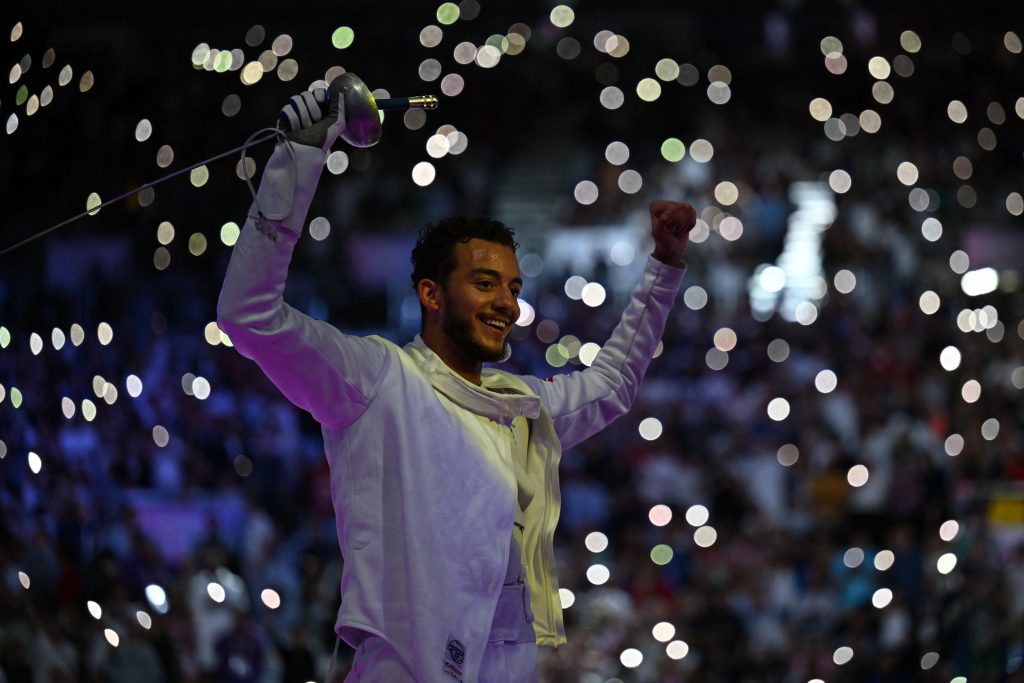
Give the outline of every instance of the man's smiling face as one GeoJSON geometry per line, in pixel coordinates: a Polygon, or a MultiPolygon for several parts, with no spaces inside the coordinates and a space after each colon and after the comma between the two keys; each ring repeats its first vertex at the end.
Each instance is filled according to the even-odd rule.
{"type": "Polygon", "coordinates": [[[475,238],[455,245],[456,266],[441,287],[441,327],[449,343],[448,347],[441,356],[450,366],[457,367],[466,363],[494,362],[502,358],[507,338],[520,313],[518,296],[523,285],[515,252],[511,248],[495,242],[475,238]]]}

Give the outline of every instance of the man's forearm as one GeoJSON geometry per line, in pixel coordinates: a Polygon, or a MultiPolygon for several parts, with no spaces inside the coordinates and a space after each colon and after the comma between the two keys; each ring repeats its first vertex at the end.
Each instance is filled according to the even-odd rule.
{"type": "Polygon", "coordinates": [[[629,410],[664,329],[670,311],[684,274],[683,270],[648,260],[640,280],[633,292],[619,322],[590,367],[583,371],[554,377],[551,382],[537,382],[533,387],[544,400],[555,422],[555,426],[564,448],[569,448],[592,435],[629,410]]]}
{"type": "Polygon", "coordinates": [[[232,254],[218,304],[218,324],[232,339],[245,355],[246,338],[249,333],[264,334],[274,326],[274,319],[280,315],[283,307],[282,297],[292,252],[299,236],[323,167],[324,153],[319,149],[302,145],[279,144],[275,148],[262,177],[257,195],[232,254]]]}

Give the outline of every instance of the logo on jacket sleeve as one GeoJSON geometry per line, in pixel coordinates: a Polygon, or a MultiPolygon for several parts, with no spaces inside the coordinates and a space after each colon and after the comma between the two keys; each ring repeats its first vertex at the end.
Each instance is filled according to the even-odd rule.
{"type": "Polygon", "coordinates": [[[443,672],[459,683],[463,683],[463,670],[465,662],[465,647],[461,641],[453,637],[451,632],[448,637],[445,649],[443,664],[443,672]]]}

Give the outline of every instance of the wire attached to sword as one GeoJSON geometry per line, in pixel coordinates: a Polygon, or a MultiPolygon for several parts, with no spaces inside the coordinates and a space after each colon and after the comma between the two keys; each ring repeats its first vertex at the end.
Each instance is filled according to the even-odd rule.
{"type": "MultiPolygon", "coordinates": [[[[95,214],[105,207],[123,200],[137,193],[205,165],[237,153],[243,153],[250,148],[279,137],[282,132],[275,130],[236,147],[183,168],[166,174],[149,183],[144,184],[99,204],[32,235],[0,251],[0,257],[70,224],[86,216],[95,214]]],[[[437,109],[439,100],[433,95],[404,98],[390,98],[375,100],[376,108],[381,111],[397,111],[409,109],[437,109]]]]}

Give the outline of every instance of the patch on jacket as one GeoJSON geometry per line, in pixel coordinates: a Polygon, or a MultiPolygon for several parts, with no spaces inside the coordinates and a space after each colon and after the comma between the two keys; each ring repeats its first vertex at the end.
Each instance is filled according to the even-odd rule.
{"type": "Polygon", "coordinates": [[[443,672],[459,683],[463,683],[463,669],[465,661],[465,647],[462,642],[455,638],[449,633],[444,655],[443,664],[443,672]]]}

